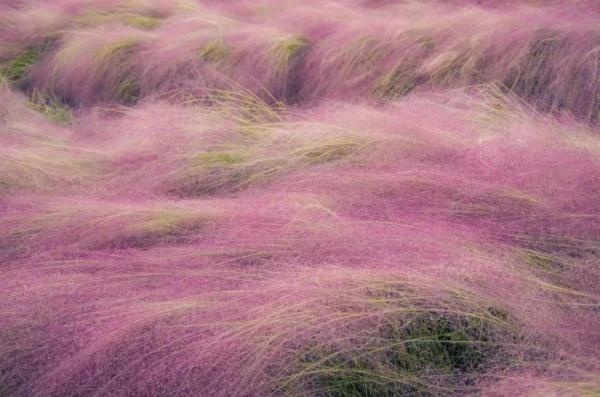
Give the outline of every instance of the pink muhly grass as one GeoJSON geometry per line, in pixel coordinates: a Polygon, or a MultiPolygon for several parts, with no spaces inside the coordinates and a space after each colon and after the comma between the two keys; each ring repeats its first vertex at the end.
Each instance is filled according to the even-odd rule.
{"type": "Polygon", "coordinates": [[[389,1],[274,2],[60,1],[5,1],[0,11],[0,395],[30,396],[179,395],[233,396],[562,395],[596,395],[600,370],[599,325],[600,145],[597,132],[598,55],[597,8],[589,1],[566,8],[561,2],[389,1]]]}

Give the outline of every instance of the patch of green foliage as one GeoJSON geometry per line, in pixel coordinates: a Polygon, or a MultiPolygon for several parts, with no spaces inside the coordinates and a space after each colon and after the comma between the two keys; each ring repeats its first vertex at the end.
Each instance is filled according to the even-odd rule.
{"type": "Polygon", "coordinates": [[[197,153],[190,157],[189,164],[180,171],[175,177],[172,191],[184,195],[198,195],[214,193],[220,191],[234,191],[272,178],[277,175],[299,169],[309,165],[335,161],[350,155],[360,147],[360,143],[349,138],[348,139],[325,140],[321,143],[290,150],[286,150],[277,155],[272,155],[259,148],[250,148],[222,151],[208,151],[197,153]]]}
{"type": "Polygon", "coordinates": [[[373,97],[385,100],[392,99],[405,95],[413,91],[419,82],[419,77],[416,71],[418,67],[414,61],[402,61],[389,72],[376,81],[372,93],[373,97]]]}
{"type": "Polygon", "coordinates": [[[229,56],[229,49],[225,43],[221,41],[211,41],[200,48],[198,52],[199,57],[204,61],[210,63],[215,64],[219,64],[225,61],[229,56]]]}
{"type": "Polygon", "coordinates": [[[279,40],[275,43],[270,50],[270,55],[272,67],[274,72],[273,76],[275,84],[270,90],[273,97],[284,101],[287,103],[296,103],[299,99],[300,92],[301,70],[302,61],[309,47],[307,41],[300,37],[290,37],[279,40]]]}
{"type": "Polygon", "coordinates": [[[140,87],[136,78],[128,77],[118,81],[116,91],[116,98],[120,100],[123,104],[127,105],[131,105],[136,103],[140,97],[141,91],[140,87]]]}
{"type": "Polygon", "coordinates": [[[150,30],[158,28],[161,24],[161,20],[157,18],[150,16],[144,15],[133,14],[127,15],[124,18],[125,23],[131,26],[136,27],[141,29],[150,30]]]}
{"type": "Polygon", "coordinates": [[[433,68],[429,72],[429,79],[433,84],[441,86],[452,86],[463,79],[463,75],[469,69],[467,65],[470,59],[470,54],[466,51],[449,51],[442,54],[434,60],[435,64],[433,68]]]}
{"type": "Polygon", "coordinates": [[[434,37],[430,36],[423,36],[419,41],[419,43],[422,49],[428,51],[433,50],[436,46],[436,41],[434,37]]]}
{"type": "Polygon", "coordinates": [[[268,158],[260,159],[253,154],[244,150],[236,151],[213,151],[203,152],[193,155],[190,160],[190,166],[186,167],[175,179],[175,192],[185,195],[195,195],[208,194],[225,190],[236,190],[248,185],[268,178],[276,174],[285,168],[286,160],[282,158],[268,158]]]}
{"type": "Polygon", "coordinates": [[[214,166],[223,167],[232,166],[237,164],[242,163],[248,159],[248,155],[241,151],[210,151],[199,153],[193,156],[192,160],[196,163],[205,164],[210,166],[214,166]]]}
{"type": "Polygon", "coordinates": [[[283,121],[281,115],[286,109],[285,103],[277,101],[273,104],[268,104],[255,94],[238,86],[235,91],[223,90],[213,90],[209,92],[205,99],[211,106],[214,111],[219,113],[236,122],[239,126],[239,131],[242,135],[251,136],[258,136],[265,130],[264,126],[283,121]]]}
{"type": "Polygon", "coordinates": [[[524,254],[525,262],[535,270],[540,270],[544,272],[549,272],[554,273],[559,271],[563,269],[564,265],[557,258],[552,255],[541,252],[530,250],[526,250],[524,254]]]}
{"type": "Polygon", "coordinates": [[[448,315],[441,313],[432,312],[419,314],[403,319],[387,319],[376,331],[373,341],[364,339],[364,346],[357,346],[355,351],[333,351],[315,352],[304,358],[305,364],[313,365],[316,360],[318,364],[311,377],[314,389],[321,395],[335,397],[429,395],[443,395],[445,389],[449,391],[453,385],[457,385],[484,368],[487,360],[500,353],[500,348],[487,344],[492,341],[496,326],[489,321],[472,316],[448,315]]]}
{"type": "Polygon", "coordinates": [[[325,139],[317,144],[297,150],[293,153],[310,163],[321,163],[333,161],[343,158],[350,155],[358,149],[360,145],[358,141],[348,138],[339,138],[335,139],[325,139]]]}
{"type": "Polygon", "coordinates": [[[7,61],[0,65],[0,75],[8,81],[18,87],[22,87],[28,83],[32,66],[39,61],[42,55],[42,51],[36,47],[29,47],[12,59],[7,61]]]}
{"type": "MultiPolygon", "coordinates": [[[[117,214],[113,219],[126,221],[130,225],[121,229],[118,233],[107,240],[96,242],[96,245],[104,249],[106,246],[124,248],[134,247],[139,248],[150,247],[159,244],[169,242],[175,242],[196,231],[206,226],[207,222],[207,218],[189,211],[174,209],[159,209],[161,210],[140,211],[140,212],[117,214]]],[[[104,222],[100,218],[98,222],[104,222]]]]}
{"type": "Polygon", "coordinates": [[[136,39],[123,40],[108,44],[101,48],[95,55],[94,59],[102,65],[102,72],[115,77],[113,82],[111,82],[114,86],[114,99],[115,99],[127,105],[135,104],[140,96],[140,87],[138,79],[133,70],[133,65],[131,59],[138,43],[136,39]]]}
{"type": "Polygon", "coordinates": [[[381,290],[371,297],[370,304],[358,311],[350,306],[348,313],[341,311],[350,318],[357,318],[342,335],[320,343],[309,342],[300,347],[293,373],[279,385],[283,393],[332,397],[427,396],[455,395],[478,391],[474,381],[498,364],[509,360],[514,353],[509,349],[520,337],[509,312],[497,307],[491,307],[473,295],[458,291],[444,300],[427,302],[423,291],[407,291],[397,293],[381,290]]]}
{"type": "Polygon", "coordinates": [[[307,47],[308,43],[305,39],[298,37],[291,37],[277,41],[271,50],[272,56],[277,70],[282,71],[289,67],[292,63],[302,52],[307,47]]]}
{"type": "Polygon", "coordinates": [[[45,191],[61,186],[89,181],[104,172],[102,161],[94,156],[85,158],[78,153],[72,151],[65,143],[49,142],[41,142],[37,146],[9,152],[0,163],[0,192],[18,189],[45,191]]]}
{"type": "Polygon", "coordinates": [[[86,27],[91,27],[109,23],[117,23],[130,26],[141,29],[148,30],[152,30],[158,28],[162,22],[159,18],[149,15],[142,14],[131,11],[118,10],[116,11],[90,11],[83,14],[76,19],[79,25],[86,27]]]}
{"type": "Polygon", "coordinates": [[[73,117],[71,109],[66,105],[62,104],[59,100],[52,96],[47,94],[44,94],[38,91],[34,91],[31,98],[28,102],[27,105],[32,109],[39,112],[49,119],[58,124],[69,124],[73,117]]]}
{"type": "Polygon", "coordinates": [[[343,48],[339,48],[339,55],[331,58],[331,61],[335,67],[336,73],[339,77],[351,78],[357,68],[365,69],[372,69],[372,65],[377,64],[385,58],[389,51],[381,42],[378,38],[369,36],[362,36],[357,39],[343,48]]]}

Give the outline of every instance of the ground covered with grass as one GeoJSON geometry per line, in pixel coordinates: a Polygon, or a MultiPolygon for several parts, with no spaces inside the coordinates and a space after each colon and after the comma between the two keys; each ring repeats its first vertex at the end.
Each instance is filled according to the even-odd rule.
{"type": "Polygon", "coordinates": [[[345,0],[318,1],[8,0],[0,4],[0,396],[466,396],[600,396],[600,9],[595,1],[345,0]]]}

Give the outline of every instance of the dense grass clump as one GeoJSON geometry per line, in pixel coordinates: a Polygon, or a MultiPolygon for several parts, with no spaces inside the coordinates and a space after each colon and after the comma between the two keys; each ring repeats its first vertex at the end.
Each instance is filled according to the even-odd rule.
{"type": "Polygon", "coordinates": [[[61,124],[67,124],[72,120],[73,116],[71,108],[63,104],[57,99],[42,93],[34,91],[28,104],[29,107],[39,112],[54,122],[61,124]]]}
{"type": "Polygon", "coordinates": [[[211,151],[194,154],[189,161],[189,166],[178,172],[178,176],[172,178],[174,186],[171,191],[184,195],[199,195],[227,191],[234,191],[267,181],[280,174],[286,173],[315,164],[343,159],[359,148],[361,144],[352,140],[342,141],[323,142],[323,145],[316,145],[288,151],[278,156],[263,156],[257,149],[249,151],[211,151]]]}
{"type": "Polygon", "coordinates": [[[18,86],[22,86],[26,84],[29,78],[29,74],[31,67],[41,58],[41,52],[35,48],[31,48],[15,57],[15,58],[5,62],[0,68],[0,72],[4,78],[5,78],[10,82],[18,86]]]}
{"type": "Polygon", "coordinates": [[[93,103],[98,101],[131,105],[137,101],[140,95],[140,83],[137,76],[135,58],[137,49],[142,39],[133,32],[133,36],[129,36],[127,31],[112,30],[107,27],[100,27],[93,31],[84,31],[68,36],[43,69],[39,71],[38,79],[44,80],[39,92],[47,93],[74,107],[93,103]]]}
{"type": "MultiPolygon", "coordinates": [[[[13,48],[3,65],[4,73],[19,86],[32,84],[37,90],[60,95],[75,102],[90,101],[93,90],[103,92],[95,101],[134,104],[138,96],[176,89],[185,93],[230,86],[232,82],[245,87],[265,100],[273,99],[291,104],[315,101],[328,95],[339,98],[352,94],[387,101],[402,97],[417,89],[452,88],[499,82],[543,111],[569,113],[594,124],[598,116],[598,74],[595,66],[598,60],[598,33],[590,18],[583,18],[580,24],[560,23],[565,10],[556,6],[532,8],[515,5],[514,10],[472,7],[472,13],[462,13],[460,7],[448,7],[442,12],[439,5],[409,2],[385,4],[364,8],[356,15],[347,5],[338,7],[338,15],[355,20],[355,24],[339,24],[327,27],[327,12],[315,17],[297,4],[291,8],[300,16],[295,23],[285,23],[285,12],[275,9],[271,15],[277,23],[260,13],[254,15],[253,25],[240,24],[240,16],[252,14],[253,10],[240,6],[240,15],[223,7],[199,10],[190,4],[178,3],[173,5],[128,3],[102,7],[80,7],[72,16],[67,9],[52,10],[53,17],[39,22],[49,25],[45,36],[34,30],[16,38],[8,35],[0,47],[13,48]],[[47,48],[39,45],[45,39],[54,42],[60,55],[54,70],[40,70],[30,82],[29,70],[47,48]],[[73,46],[80,48],[86,56],[97,52],[81,71],[70,69],[74,65],[65,54],[78,54],[73,46]],[[121,37],[99,49],[100,37],[107,31],[121,37]],[[170,35],[182,44],[178,48],[166,44],[170,35]],[[90,70],[94,78],[87,80],[80,75],[90,70]],[[48,86],[51,73],[59,80],[48,86]],[[60,29],[61,22],[70,29],[60,29]],[[135,55],[141,49],[144,57],[135,55]]],[[[7,25],[21,23],[16,16],[9,14],[7,25]]]]}
{"type": "Polygon", "coordinates": [[[247,121],[259,116],[250,110],[249,118],[236,120],[240,125],[239,133],[249,142],[242,145],[226,146],[222,149],[203,151],[191,154],[184,162],[183,166],[170,177],[167,185],[168,191],[184,196],[196,196],[222,192],[233,192],[259,184],[265,183],[279,175],[283,175],[313,166],[346,159],[357,154],[366,145],[365,141],[344,130],[338,131],[333,127],[331,132],[327,132],[329,138],[323,136],[314,142],[306,142],[307,138],[301,135],[309,132],[310,125],[289,125],[284,128],[274,125],[248,125],[247,121]]]}
{"type": "Polygon", "coordinates": [[[336,313],[336,324],[345,326],[346,333],[314,345],[310,343],[299,348],[301,354],[297,359],[296,372],[284,381],[283,388],[293,395],[353,396],[454,395],[476,390],[474,381],[481,374],[519,354],[513,350],[513,345],[519,341],[518,327],[504,310],[480,305],[476,297],[455,290],[440,300],[428,301],[427,289],[408,285],[383,283],[378,285],[381,289],[369,289],[362,312],[350,304],[349,295],[345,295],[347,305],[336,313]]]}

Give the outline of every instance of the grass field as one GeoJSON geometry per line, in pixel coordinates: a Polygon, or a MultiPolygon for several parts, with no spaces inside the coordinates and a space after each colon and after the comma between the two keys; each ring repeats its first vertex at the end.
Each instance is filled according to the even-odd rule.
{"type": "Polygon", "coordinates": [[[299,396],[338,397],[443,396],[600,396],[600,7],[597,1],[351,0],[0,0],[0,396],[299,396]]]}

